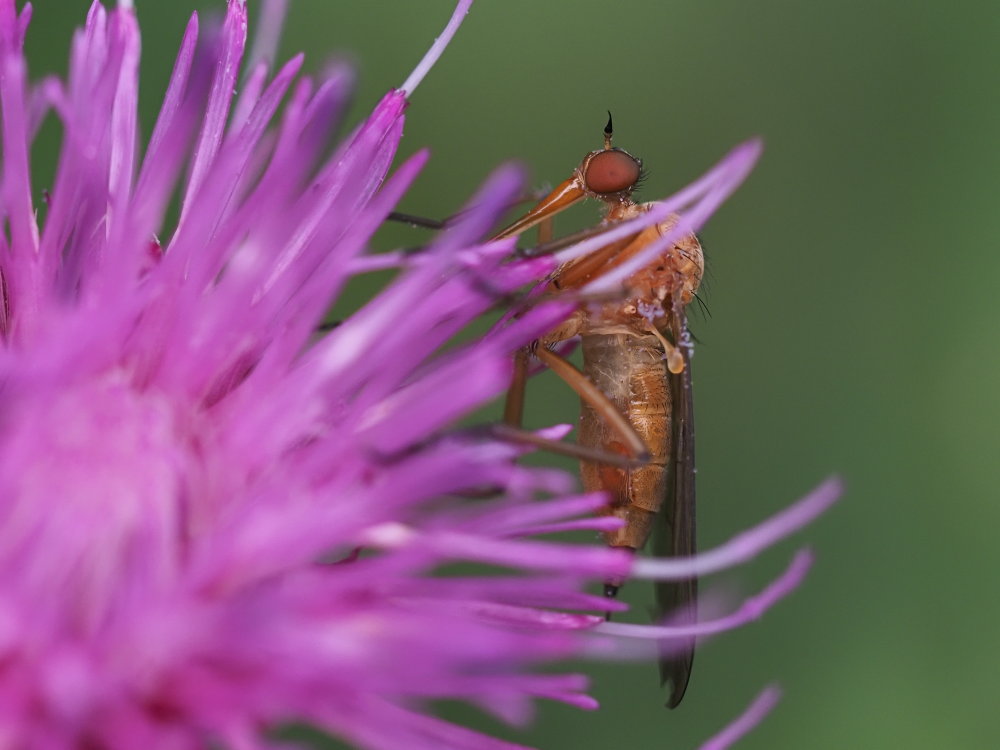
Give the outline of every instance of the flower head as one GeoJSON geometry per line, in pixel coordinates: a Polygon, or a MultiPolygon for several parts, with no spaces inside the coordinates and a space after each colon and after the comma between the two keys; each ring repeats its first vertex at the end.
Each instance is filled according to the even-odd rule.
{"type": "MultiPolygon", "coordinates": [[[[269,748],[267,729],[287,720],[305,720],[362,746],[376,748],[507,747],[428,715],[424,703],[442,697],[473,702],[511,722],[524,722],[538,696],[592,708],[582,676],[541,674],[534,667],[579,653],[629,653],[632,635],[600,624],[604,601],[584,591],[589,581],[628,574],[635,562],[617,551],[532,538],[561,527],[604,524],[588,515],[603,499],[572,496],[573,479],[560,472],[516,466],[519,448],[475,434],[448,432],[454,420],[503,392],[512,352],[551,328],[566,314],[565,304],[538,305],[486,338],[447,351],[443,345],[497,299],[550,271],[554,259],[507,262],[510,244],[482,241],[520,185],[518,171],[505,167],[490,178],[464,214],[420,256],[365,256],[366,244],[427,160],[422,151],[389,173],[401,135],[407,99],[454,32],[471,0],[463,0],[443,37],[402,89],[389,92],[365,121],[326,158],[327,137],[342,118],[351,74],[337,69],[320,81],[298,77],[298,56],[272,74],[264,63],[253,66],[234,101],[246,39],[246,4],[230,0],[222,24],[205,30],[191,18],[149,143],[141,149],[137,113],[139,34],[131,2],[108,11],[96,1],[72,45],[68,78],[29,85],[22,50],[31,10],[0,0],[0,91],[2,148],[0,266],[0,745],[12,748],[269,748]],[[352,275],[390,262],[406,266],[386,290],[333,330],[315,335],[332,300],[352,275]],[[65,130],[57,175],[41,207],[30,176],[29,149],[42,117],[51,109],[65,130]],[[505,575],[435,576],[443,564],[466,560],[505,567],[505,575]]],[[[788,517],[705,560],[648,563],[636,571],[647,578],[678,577],[745,558],[820,513],[836,493],[829,488],[788,517]]],[[[757,150],[753,144],[737,150],[675,202],[701,222],[749,169],[757,150]]],[[[677,634],[640,628],[638,635],[666,647],[677,634]]],[[[802,576],[802,560],[778,586],[782,594],[802,576]]]]}

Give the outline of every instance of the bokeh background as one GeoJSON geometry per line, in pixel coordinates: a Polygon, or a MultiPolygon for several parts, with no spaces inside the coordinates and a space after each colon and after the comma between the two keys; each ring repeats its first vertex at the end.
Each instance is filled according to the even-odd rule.
{"type": "MultiPolygon", "coordinates": [[[[528,731],[503,730],[471,712],[464,720],[541,748],[692,748],[742,709],[764,683],[777,679],[787,691],[781,706],[740,748],[987,748],[999,745],[997,632],[1000,507],[997,502],[1000,358],[997,348],[1000,197],[1000,7],[993,3],[835,2],[652,0],[478,0],[452,46],[412,99],[401,155],[429,145],[434,158],[402,209],[438,218],[452,213],[498,163],[515,158],[527,167],[530,187],[559,182],[599,140],[607,109],[614,111],[617,143],[643,158],[650,172],[643,199],[663,197],[698,175],[738,141],[760,134],[767,148],[758,170],[703,231],[710,267],[705,297],[711,316],[695,314],[700,544],[709,547],[779,508],[835,470],[845,478],[849,492],[841,505],[798,538],[726,581],[754,592],[784,565],[794,545],[809,541],[819,560],[806,587],[751,627],[715,640],[700,650],[691,687],[681,708],[667,712],[653,664],[587,666],[604,710],[589,714],[546,704],[528,731]]],[[[335,55],[358,62],[359,85],[351,122],[359,120],[387,88],[400,84],[448,18],[452,0],[293,1],[282,51],[306,50],[312,71],[335,55]]],[[[148,130],[188,13],[218,2],[136,0],[144,32],[143,97],[148,130]]],[[[84,0],[38,0],[28,48],[35,73],[64,70],[68,37],[89,3],[84,0]]],[[[543,376],[530,401],[533,424],[573,420],[578,404],[569,390],[543,376]]],[[[379,240],[386,246],[423,241],[415,230],[395,228],[379,240]]],[[[589,206],[559,225],[567,231],[596,221],[598,209],[589,206]]],[[[649,594],[636,584],[625,590],[641,619],[649,594]]]]}

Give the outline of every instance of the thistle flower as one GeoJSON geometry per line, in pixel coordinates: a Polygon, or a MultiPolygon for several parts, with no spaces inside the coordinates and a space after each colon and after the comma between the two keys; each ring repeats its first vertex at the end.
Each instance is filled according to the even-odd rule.
{"type": "MultiPolygon", "coordinates": [[[[449,432],[449,425],[505,389],[511,352],[540,335],[567,313],[563,304],[539,305],[488,337],[445,351],[442,346],[497,298],[545,275],[556,259],[505,262],[511,246],[482,240],[520,184],[518,171],[506,167],[491,177],[462,216],[419,257],[365,256],[366,243],[427,160],[422,151],[390,173],[408,97],[446,45],[471,1],[461,1],[448,28],[402,89],[391,91],[327,159],[323,148],[343,113],[351,75],[340,68],[318,82],[298,77],[300,56],[270,75],[265,64],[253,65],[234,102],[248,24],[244,2],[230,0],[222,25],[203,31],[195,15],[187,27],[158,119],[141,159],[136,108],[139,31],[129,1],[108,12],[96,1],[72,45],[68,78],[29,85],[22,51],[31,8],[0,0],[0,102],[2,109],[0,311],[0,746],[14,749],[276,747],[267,730],[287,720],[304,720],[366,748],[499,748],[511,746],[431,717],[425,703],[438,698],[464,699],[514,723],[525,722],[539,696],[591,708],[583,676],[542,674],[536,668],[575,654],[630,655],[637,637],[665,647],[692,630],[603,624],[604,600],[585,592],[588,583],[613,575],[664,578],[704,573],[747,558],[807,522],[831,503],[838,491],[830,484],[775,519],[699,559],[637,562],[613,550],[537,539],[555,529],[606,524],[589,516],[602,498],[573,496],[574,479],[558,471],[516,466],[518,448],[474,434],[449,432]],[[336,329],[314,337],[329,304],[351,275],[392,262],[406,266],[389,287],[336,329]],[[42,207],[30,177],[29,148],[43,116],[52,109],[65,130],[57,174],[42,207]],[[475,561],[509,569],[505,575],[435,575],[452,561],[475,561]],[[461,498],[488,488],[487,499],[461,498]]],[[[673,201],[698,224],[743,177],[757,154],[750,143],[673,201]]],[[[808,562],[801,555],[774,587],[723,622],[698,624],[699,634],[748,620],[797,584],[808,562]]]]}

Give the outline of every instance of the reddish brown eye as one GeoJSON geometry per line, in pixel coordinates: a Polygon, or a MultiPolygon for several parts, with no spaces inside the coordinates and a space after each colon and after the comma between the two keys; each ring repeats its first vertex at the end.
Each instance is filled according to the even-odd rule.
{"type": "Polygon", "coordinates": [[[608,194],[621,192],[631,189],[639,179],[640,173],[640,165],[638,161],[623,151],[615,150],[605,150],[594,155],[587,164],[584,179],[587,189],[598,194],[608,194]]]}

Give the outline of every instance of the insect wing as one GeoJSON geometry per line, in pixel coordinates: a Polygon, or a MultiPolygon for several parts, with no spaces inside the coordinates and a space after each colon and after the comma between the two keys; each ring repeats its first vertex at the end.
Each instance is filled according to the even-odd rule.
{"type": "MultiPolygon", "coordinates": [[[[654,541],[656,554],[671,557],[686,557],[696,553],[695,492],[695,445],[693,399],[690,356],[685,356],[686,362],[682,372],[671,376],[672,424],[671,474],[668,479],[664,508],[654,541]]],[[[669,617],[672,625],[693,624],[696,620],[697,578],[688,580],[665,582],[655,585],[659,618],[669,617]]],[[[693,664],[695,639],[671,643],[671,653],[660,661],[661,684],[670,684],[670,692],[666,705],[670,708],[676,707],[684,696],[693,664]]],[[[674,341],[682,350],[691,351],[685,345],[689,339],[683,305],[677,300],[673,306],[672,329],[674,341]]]]}

